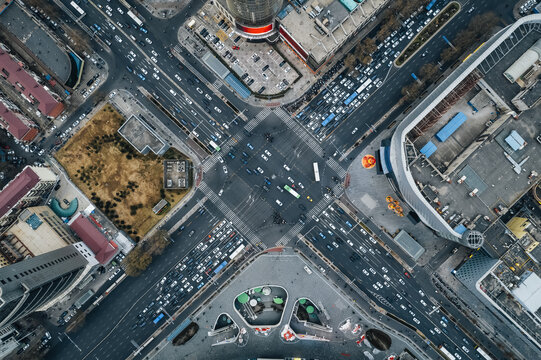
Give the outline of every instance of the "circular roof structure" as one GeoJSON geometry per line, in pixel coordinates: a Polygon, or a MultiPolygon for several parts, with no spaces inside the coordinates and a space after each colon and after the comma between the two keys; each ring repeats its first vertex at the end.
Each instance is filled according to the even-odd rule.
{"type": "Polygon", "coordinates": [[[307,300],[305,298],[301,298],[300,300],[299,298],[299,303],[301,304],[305,304],[307,300]]]}
{"type": "Polygon", "coordinates": [[[237,297],[237,301],[241,304],[244,304],[248,302],[250,298],[247,293],[242,293],[237,297]]]}
{"type": "Polygon", "coordinates": [[[312,314],[315,310],[313,306],[307,306],[306,310],[308,314],[312,314]]]}
{"type": "Polygon", "coordinates": [[[258,301],[255,299],[251,299],[249,302],[250,306],[255,307],[257,305],[258,301]]]}
{"type": "Polygon", "coordinates": [[[267,296],[271,294],[271,289],[268,287],[264,287],[262,290],[263,294],[267,296]]]}
{"type": "Polygon", "coordinates": [[[274,303],[277,304],[283,304],[284,300],[280,297],[275,297],[273,300],[274,303]]]}

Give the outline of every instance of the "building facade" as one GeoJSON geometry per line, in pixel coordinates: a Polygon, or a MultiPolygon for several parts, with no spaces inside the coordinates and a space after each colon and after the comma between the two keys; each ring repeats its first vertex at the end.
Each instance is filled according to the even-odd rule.
{"type": "Polygon", "coordinates": [[[57,183],[57,175],[48,168],[42,167],[26,166],[19,174],[0,191],[0,234],[4,233],[7,228],[14,222],[21,211],[25,208],[37,205],[43,202],[44,198],[48,195],[57,183]]]}
{"type": "Polygon", "coordinates": [[[234,24],[235,31],[246,38],[254,40],[267,38],[277,33],[276,16],[281,9],[283,4],[283,0],[218,0],[213,2],[221,14],[234,24]]]}
{"type": "Polygon", "coordinates": [[[97,263],[92,252],[82,243],[77,243],[4,267],[0,269],[0,328],[7,326],[35,311],[45,310],[70,291],[97,263]]]}

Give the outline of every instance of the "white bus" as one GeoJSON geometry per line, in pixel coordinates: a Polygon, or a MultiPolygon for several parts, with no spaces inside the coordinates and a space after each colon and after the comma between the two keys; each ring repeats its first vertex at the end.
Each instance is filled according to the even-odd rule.
{"type": "Polygon", "coordinates": [[[314,162],[313,165],[315,181],[318,182],[320,181],[320,178],[318,164],[317,162],[314,162]]]}
{"type": "Polygon", "coordinates": [[[476,349],[479,354],[486,360],[493,360],[482,348],[478,347],[476,348],[478,349],[476,349]]]}
{"type": "Polygon", "coordinates": [[[221,149],[215,142],[211,140],[209,143],[212,148],[217,152],[219,152],[221,149]]]}
{"type": "Polygon", "coordinates": [[[85,13],[82,9],[82,8],[77,5],[74,1],[71,1],[70,4],[77,12],[80,16],[84,16],[85,14],[85,13]]]}
{"type": "Polygon", "coordinates": [[[450,353],[446,348],[440,345],[439,348],[439,349],[448,359],[449,360],[456,360],[455,356],[450,353]]]}
{"type": "Polygon", "coordinates": [[[242,243],[238,248],[229,255],[230,259],[233,260],[238,256],[245,247],[244,243],[243,245],[242,243]]]}
{"type": "Polygon", "coordinates": [[[139,26],[141,27],[143,24],[143,23],[139,18],[138,16],[134,14],[130,9],[127,13],[130,18],[139,26]]]}
{"type": "Polygon", "coordinates": [[[369,86],[372,81],[371,79],[367,79],[356,91],[359,95],[369,86]]]}

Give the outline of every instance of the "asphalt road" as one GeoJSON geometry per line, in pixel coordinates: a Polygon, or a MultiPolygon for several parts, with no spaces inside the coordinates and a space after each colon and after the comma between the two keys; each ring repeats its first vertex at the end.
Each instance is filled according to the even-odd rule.
{"type": "MultiPolygon", "coordinates": [[[[440,297],[435,289],[428,283],[420,283],[415,279],[426,271],[418,267],[413,274],[405,275],[406,271],[393,257],[352,218],[345,213],[338,212],[338,205],[332,205],[320,215],[317,222],[312,221],[303,236],[311,243],[361,290],[373,301],[390,313],[406,322],[423,333],[435,345],[443,345],[454,354],[456,351],[462,359],[475,358],[474,346],[480,344],[491,344],[486,337],[479,335],[474,339],[469,338],[462,330],[440,311],[440,297]]],[[[505,355],[497,347],[491,346],[490,351],[499,358],[505,355]]],[[[459,319],[463,320],[460,314],[456,314],[459,319]]],[[[460,322],[463,326],[467,321],[460,322]]],[[[428,275],[420,278],[429,278],[428,275]]]]}
{"type": "MultiPolygon", "coordinates": [[[[410,82],[410,73],[416,71],[425,62],[434,60],[444,46],[438,37],[425,46],[428,51],[425,58],[416,57],[400,70],[393,70],[385,82],[377,91],[385,96],[372,96],[351,115],[355,122],[345,121],[322,146],[312,142],[309,133],[292,126],[293,120],[277,116],[273,111],[259,126],[247,133],[234,124],[228,129],[222,125],[236,115],[209,90],[205,83],[216,80],[193,59],[193,65],[208,77],[198,83],[188,69],[178,67],[178,60],[169,58],[166,51],[176,42],[176,28],[190,12],[183,13],[171,20],[153,19],[141,8],[148,34],[126,26],[127,16],[118,12],[119,3],[113,0],[109,3],[101,0],[102,9],[89,3],[83,5],[87,15],[81,20],[90,27],[95,23],[112,36],[111,54],[98,52],[108,63],[111,78],[103,85],[102,92],[121,87],[137,92],[134,86],[142,86],[158,96],[164,108],[180,109],[179,119],[184,119],[191,127],[191,135],[208,142],[215,135],[222,148],[223,165],[215,154],[205,168],[204,186],[188,204],[186,210],[204,195],[209,197],[206,214],[193,216],[184,232],[194,227],[199,235],[208,232],[216,220],[224,217],[237,219],[232,225],[259,247],[258,237],[266,248],[280,242],[288,232],[311,231],[322,224],[309,221],[331,202],[325,195],[327,186],[339,191],[331,177],[343,177],[341,172],[348,162],[333,168],[329,163],[329,156],[337,149],[343,150],[350,146],[359,134],[351,134],[353,128],[368,126],[386,112],[398,99],[401,86],[410,82]],[[322,182],[316,183],[313,176],[312,162],[319,162],[322,182]],[[280,190],[286,185],[295,185],[299,198],[280,190]],[[286,224],[271,224],[275,214],[284,219],[286,224]],[[113,10],[110,17],[101,12],[107,3],[113,10]],[[305,226],[298,221],[302,213],[310,223],[305,226]],[[133,63],[127,56],[131,50],[135,55],[133,63]],[[155,67],[159,70],[158,79],[152,76],[155,67]],[[266,132],[273,137],[272,143],[265,139],[266,132]],[[117,30],[106,24],[109,17],[117,30]],[[256,168],[262,168],[263,174],[255,175],[256,168]],[[118,21],[123,24],[122,32],[119,31],[118,21]],[[215,111],[214,106],[219,107],[222,112],[215,111]],[[142,74],[144,80],[133,73],[142,74]],[[115,40],[116,34],[123,42],[115,40]],[[232,134],[232,142],[226,142],[232,134]],[[267,185],[265,177],[272,183],[267,185]],[[153,44],[146,41],[147,36],[153,44]]],[[[49,358],[84,358],[89,356],[101,359],[126,357],[135,349],[130,340],[140,344],[153,331],[148,325],[131,331],[133,320],[154,297],[150,290],[186,254],[201,240],[197,237],[178,240],[139,278],[127,279],[87,317],[85,327],[70,337],[77,346],[65,342],[51,351],[49,358]]],[[[376,273],[367,276],[384,284],[382,269],[373,266],[385,264],[393,276],[388,287],[375,290],[372,282],[361,279],[359,285],[376,299],[389,302],[398,314],[413,322],[413,315],[399,306],[399,301],[391,296],[393,291],[400,292],[402,284],[396,283],[403,272],[383,254],[367,255],[376,273]]],[[[424,314],[426,310],[417,291],[404,290],[411,299],[408,303],[420,321],[423,332],[430,333],[432,325],[444,328],[440,323],[424,314]]],[[[342,253],[348,246],[345,242],[332,252],[323,248],[346,274],[362,273],[361,261],[350,262],[348,253],[342,253]]],[[[475,14],[495,7],[483,0],[470,15],[459,14],[444,30],[450,39],[475,14]]],[[[447,328],[452,339],[435,334],[435,340],[462,346],[462,335],[452,325],[447,328]]],[[[250,120],[261,110],[243,104],[223,86],[220,90],[239,108],[246,108],[250,120]]],[[[62,127],[62,132],[93,102],[92,96],[62,127]]],[[[180,210],[164,227],[169,229],[186,212],[180,210]]],[[[180,128],[172,122],[163,120],[171,131],[180,132],[180,128]]],[[[371,246],[365,238],[356,236],[355,241],[371,246]]],[[[62,0],[68,7],[70,1],[62,0]]]]}

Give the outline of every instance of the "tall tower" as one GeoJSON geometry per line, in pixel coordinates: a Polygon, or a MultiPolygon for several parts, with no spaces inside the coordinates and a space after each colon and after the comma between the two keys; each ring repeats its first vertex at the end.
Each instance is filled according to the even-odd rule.
{"type": "Polygon", "coordinates": [[[80,242],[0,268],[0,328],[7,326],[35,311],[46,309],[72,289],[97,263],[92,252],[84,243],[80,242]]]}
{"type": "Polygon", "coordinates": [[[276,33],[277,30],[275,20],[276,16],[282,7],[283,0],[219,0],[215,2],[222,13],[226,12],[230,21],[234,23],[236,32],[245,37],[254,40],[266,38],[276,33]]]}

